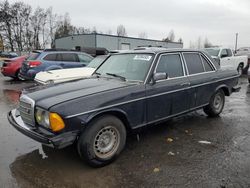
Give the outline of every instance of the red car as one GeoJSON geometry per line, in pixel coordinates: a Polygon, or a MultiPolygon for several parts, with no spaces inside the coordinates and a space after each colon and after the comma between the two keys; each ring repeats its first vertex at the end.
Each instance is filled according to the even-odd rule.
{"type": "Polygon", "coordinates": [[[18,78],[18,74],[23,62],[26,58],[28,56],[19,56],[21,57],[11,58],[13,59],[4,60],[4,62],[1,68],[1,73],[5,76],[6,76],[14,78],[18,78]]]}

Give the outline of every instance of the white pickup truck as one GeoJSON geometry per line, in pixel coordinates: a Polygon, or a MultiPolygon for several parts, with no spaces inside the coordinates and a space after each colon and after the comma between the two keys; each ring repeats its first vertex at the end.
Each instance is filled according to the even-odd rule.
{"type": "Polygon", "coordinates": [[[243,68],[247,65],[248,61],[248,57],[244,55],[245,56],[235,56],[232,50],[228,48],[205,48],[204,50],[208,53],[214,58],[219,58],[220,60],[220,64],[221,68],[226,69],[237,69],[239,73],[239,74],[243,74],[242,73],[243,68]]]}

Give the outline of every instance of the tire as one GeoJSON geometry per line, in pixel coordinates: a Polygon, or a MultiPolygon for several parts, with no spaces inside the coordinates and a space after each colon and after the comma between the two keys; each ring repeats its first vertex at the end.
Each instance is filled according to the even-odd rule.
{"type": "Polygon", "coordinates": [[[204,111],[208,116],[213,117],[219,116],[219,115],[222,111],[224,107],[225,101],[225,95],[222,89],[219,89],[211,98],[208,105],[203,108],[204,111]]]}
{"type": "Polygon", "coordinates": [[[239,64],[237,70],[240,76],[241,75],[243,74],[243,64],[239,64]]]}
{"type": "Polygon", "coordinates": [[[18,69],[15,74],[15,75],[14,79],[19,80],[20,80],[18,76],[20,71],[20,69],[18,69]]]}
{"type": "Polygon", "coordinates": [[[126,130],[124,125],[121,120],[115,117],[110,115],[105,115],[107,116],[102,116],[96,119],[90,123],[80,136],[78,140],[77,145],[78,152],[81,158],[88,163],[91,167],[101,167],[106,165],[114,161],[124,148],[126,141],[126,130]]]}

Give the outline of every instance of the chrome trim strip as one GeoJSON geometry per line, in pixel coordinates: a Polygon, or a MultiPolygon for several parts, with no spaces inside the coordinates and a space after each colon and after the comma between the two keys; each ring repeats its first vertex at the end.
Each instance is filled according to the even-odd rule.
{"type": "Polygon", "coordinates": [[[233,76],[228,78],[220,79],[212,82],[208,82],[203,84],[199,84],[194,86],[189,87],[176,90],[165,92],[157,94],[151,96],[143,97],[136,99],[115,104],[106,106],[91,110],[84,112],[79,113],[71,115],[65,117],[66,119],[74,117],[81,115],[83,115],[94,112],[106,109],[117,106],[122,105],[133,102],[146,99],[151,98],[158,96],[164,95],[166,94],[173,93],[184,90],[192,88],[194,88],[209,84],[219,82],[225,80],[236,78],[240,77],[237,75],[238,76],[233,76]]]}
{"type": "Polygon", "coordinates": [[[143,83],[145,85],[148,79],[150,72],[151,74],[152,69],[153,65],[154,67],[155,61],[158,55],[154,53],[155,55],[154,54],[154,59],[152,60],[150,68],[147,74],[143,83]]]}
{"type": "Polygon", "coordinates": [[[144,126],[147,125],[155,123],[166,120],[173,117],[183,114],[190,112],[194,110],[199,109],[209,104],[210,103],[206,103],[197,107],[193,108],[192,108],[188,110],[183,111],[179,113],[173,114],[169,116],[166,116],[166,117],[155,120],[139,125],[132,128],[132,129],[136,129],[144,126]]]}

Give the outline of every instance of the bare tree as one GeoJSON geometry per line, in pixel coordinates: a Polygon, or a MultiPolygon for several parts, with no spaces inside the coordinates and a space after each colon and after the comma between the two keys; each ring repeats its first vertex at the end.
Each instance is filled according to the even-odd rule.
{"type": "Polygon", "coordinates": [[[148,37],[146,32],[142,32],[138,34],[139,39],[140,38],[147,39],[148,37]]]}
{"type": "Polygon", "coordinates": [[[14,51],[14,39],[12,33],[11,22],[13,18],[11,10],[11,6],[7,0],[3,2],[0,2],[0,24],[1,32],[3,37],[3,41],[5,40],[7,44],[7,48],[10,47],[11,51],[14,51]]]}
{"type": "Polygon", "coordinates": [[[211,42],[209,41],[207,37],[206,36],[204,43],[204,48],[208,48],[213,46],[211,42]]]}
{"type": "Polygon", "coordinates": [[[124,26],[123,25],[119,25],[117,28],[117,36],[127,36],[126,30],[124,26]]]}
{"type": "Polygon", "coordinates": [[[64,16],[64,17],[63,21],[60,22],[58,28],[56,30],[55,35],[55,39],[66,36],[74,34],[75,29],[74,26],[71,25],[71,23],[70,18],[68,13],[67,12],[64,16]]]}
{"type": "Polygon", "coordinates": [[[181,38],[179,38],[178,41],[179,43],[183,43],[183,39],[181,38]]]}
{"type": "Polygon", "coordinates": [[[168,38],[170,42],[174,42],[175,38],[175,35],[173,30],[171,30],[168,35],[168,38]]]}
{"type": "Polygon", "coordinates": [[[202,38],[200,37],[198,37],[196,44],[197,49],[199,49],[203,48],[202,42],[202,38]]]}
{"type": "Polygon", "coordinates": [[[112,35],[112,30],[110,28],[106,33],[106,34],[111,35],[112,35]]]}

